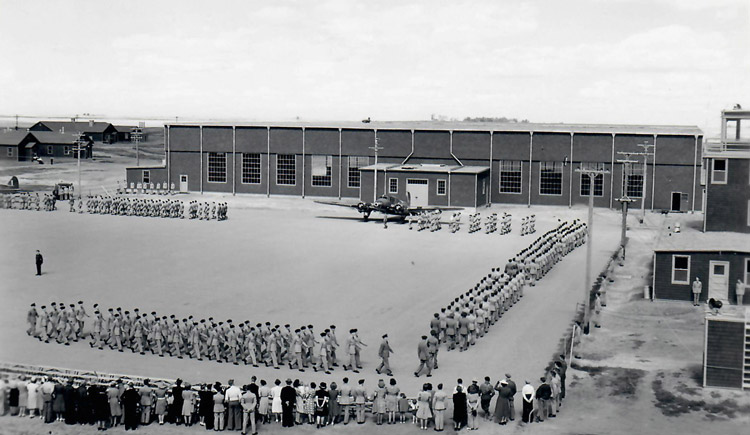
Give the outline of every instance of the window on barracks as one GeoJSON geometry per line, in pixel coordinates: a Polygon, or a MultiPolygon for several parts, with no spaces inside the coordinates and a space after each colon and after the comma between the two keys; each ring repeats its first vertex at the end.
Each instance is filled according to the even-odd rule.
{"type": "Polygon", "coordinates": [[[389,181],[389,193],[392,194],[397,194],[398,192],[398,179],[396,178],[390,178],[389,181]]]}
{"type": "Polygon", "coordinates": [[[446,180],[440,179],[438,180],[437,181],[437,195],[446,195],[446,180]]]}
{"type": "Polygon", "coordinates": [[[522,161],[500,161],[500,176],[499,183],[500,193],[511,193],[520,194],[522,187],[522,161]]]}
{"type": "Polygon", "coordinates": [[[227,164],[226,153],[208,153],[208,182],[223,183],[227,182],[227,164]]]}
{"type": "Polygon", "coordinates": [[[328,187],[332,186],[332,156],[328,155],[311,155],[311,164],[312,186],[328,187]]]}
{"type": "Polygon", "coordinates": [[[71,153],[71,146],[64,146],[63,151],[64,149],[64,155],[70,155],[71,153]]]}
{"type": "Polygon", "coordinates": [[[261,184],[261,157],[259,153],[242,153],[242,184],[261,184]]]}
{"type": "Polygon", "coordinates": [[[296,185],[296,156],[292,154],[279,154],[277,157],[277,185],[296,185]]]}
{"type": "Polygon", "coordinates": [[[671,280],[672,284],[690,284],[690,278],[689,274],[690,264],[690,257],[682,255],[672,255],[672,276],[671,280]]]}
{"type": "Polygon", "coordinates": [[[539,191],[540,195],[562,195],[562,162],[540,162],[540,184],[539,191]]]}
{"type": "Polygon", "coordinates": [[[47,153],[48,155],[52,155],[53,153],[53,146],[49,145],[51,146],[47,146],[47,153]]]}
{"type": "Polygon", "coordinates": [[[12,157],[13,155],[13,149],[10,147],[8,147],[7,150],[7,155],[8,157],[12,157]]]}
{"type": "Polygon", "coordinates": [[[637,165],[631,165],[623,171],[623,192],[627,198],[641,198],[643,191],[643,166],[639,164],[637,165]]]}
{"type": "MultiPolygon", "coordinates": [[[[580,196],[590,196],[590,178],[587,174],[580,173],[580,196]]],[[[594,178],[594,197],[603,197],[603,174],[597,174],[594,178]]],[[[604,170],[605,166],[604,163],[587,162],[582,162],[580,166],[583,170],[589,169],[590,170],[604,170]]]]}
{"type": "Polygon", "coordinates": [[[150,171],[148,170],[143,170],[142,173],[142,182],[145,183],[150,183],[150,171]]]}
{"type": "Polygon", "coordinates": [[[712,184],[727,184],[727,159],[712,159],[712,184]]]}
{"type": "Polygon", "coordinates": [[[365,166],[369,165],[369,157],[361,156],[349,156],[348,158],[347,173],[348,177],[347,184],[349,188],[359,188],[361,184],[361,174],[359,168],[365,166]]]}

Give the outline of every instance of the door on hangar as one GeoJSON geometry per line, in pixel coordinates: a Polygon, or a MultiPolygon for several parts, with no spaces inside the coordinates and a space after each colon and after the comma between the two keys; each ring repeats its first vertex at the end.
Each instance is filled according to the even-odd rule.
{"type": "Polygon", "coordinates": [[[428,198],[429,188],[427,179],[407,179],[407,195],[410,199],[410,206],[428,206],[428,198]]]}
{"type": "Polygon", "coordinates": [[[729,278],[729,262],[725,261],[710,261],[709,269],[708,297],[713,299],[720,300],[727,302],[728,300],[729,278]]]}
{"type": "Polygon", "coordinates": [[[669,211],[676,212],[684,212],[688,210],[689,195],[687,193],[679,192],[671,192],[671,210],[669,211]]]}
{"type": "Polygon", "coordinates": [[[187,193],[188,191],[188,175],[180,175],[180,190],[178,190],[182,193],[187,193]]]}

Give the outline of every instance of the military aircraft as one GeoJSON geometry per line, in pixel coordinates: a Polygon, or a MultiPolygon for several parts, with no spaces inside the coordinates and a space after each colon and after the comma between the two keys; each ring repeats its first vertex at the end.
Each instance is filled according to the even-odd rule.
{"type": "Polygon", "coordinates": [[[387,222],[387,216],[392,215],[399,216],[403,222],[410,215],[419,215],[420,213],[437,210],[445,211],[450,210],[462,210],[462,207],[434,206],[410,206],[410,195],[408,192],[406,200],[390,195],[383,195],[377,198],[375,202],[369,203],[362,201],[357,203],[353,203],[330,201],[315,201],[316,203],[353,208],[363,214],[363,220],[367,222],[372,212],[378,212],[384,214],[384,223],[387,222]]]}

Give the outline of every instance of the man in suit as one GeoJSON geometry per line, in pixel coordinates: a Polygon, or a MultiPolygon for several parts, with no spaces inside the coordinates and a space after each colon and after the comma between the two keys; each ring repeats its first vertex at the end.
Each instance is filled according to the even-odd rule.
{"type": "Polygon", "coordinates": [[[427,340],[427,336],[423,335],[421,340],[418,345],[418,355],[420,362],[418,369],[414,373],[415,377],[419,377],[422,370],[426,367],[427,369],[427,377],[431,377],[431,371],[432,369],[430,361],[430,355],[427,340]]]}
{"type": "Polygon", "coordinates": [[[39,250],[36,250],[35,260],[37,273],[36,274],[37,276],[41,276],[42,272],[41,273],[41,269],[43,262],[43,257],[39,250]]]}
{"type": "Polygon", "coordinates": [[[394,353],[388,342],[388,335],[384,334],[382,337],[383,339],[380,345],[378,352],[379,357],[381,358],[381,362],[376,371],[379,375],[383,370],[388,376],[392,376],[392,372],[389,365],[389,357],[391,353],[394,353]]]}
{"type": "Polygon", "coordinates": [[[294,427],[294,409],[296,402],[297,393],[295,388],[292,385],[292,380],[287,378],[286,385],[281,389],[282,413],[282,427],[294,427]]]}

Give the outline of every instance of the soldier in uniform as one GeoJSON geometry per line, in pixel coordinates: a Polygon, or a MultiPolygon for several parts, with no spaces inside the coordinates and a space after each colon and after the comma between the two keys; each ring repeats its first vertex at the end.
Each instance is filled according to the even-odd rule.
{"type": "Polygon", "coordinates": [[[384,334],[378,351],[378,355],[381,359],[380,365],[376,368],[376,372],[380,374],[384,371],[388,376],[392,376],[392,371],[389,364],[389,358],[391,353],[394,353],[388,342],[388,335],[384,334]]]}

